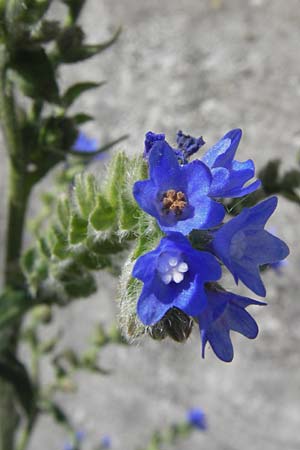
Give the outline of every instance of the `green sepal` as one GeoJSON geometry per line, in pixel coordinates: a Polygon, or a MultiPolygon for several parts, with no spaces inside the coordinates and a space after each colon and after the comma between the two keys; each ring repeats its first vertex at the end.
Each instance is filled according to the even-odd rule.
{"type": "Polygon", "coordinates": [[[128,159],[124,152],[118,152],[112,159],[109,166],[106,179],[105,187],[105,191],[108,199],[113,208],[117,208],[120,202],[120,193],[124,186],[125,174],[127,167],[128,159]]]}
{"type": "Polygon", "coordinates": [[[78,263],[91,270],[101,270],[112,265],[111,264],[109,257],[104,255],[105,254],[99,254],[99,255],[86,248],[83,249],[83,250],[77,253],[76,252],[75,258],[78,263]]]}
{"type": "Polygon", "coordinates": [[[103,231],[107,230],[112,227],[115,221],[116,217],[116,211],[109,202],[104,196],[103,194],[99,193],[97,196],[97,201],[96,206],[92,212],[89,221],[90,223],[96,231],[103,231]]]}
{"type": "Polygon", "coordinates": [[[84,173],[76,175],[74,185],[74,189],[73,191],[74,195],[74,199],[78,208],[78,212],[84,219],[88,220],[91,212],[94,208],[96,204],[96,192],[97,188],[95,178],[91,173],[84,173]]]}
{"type": "Polygon", "coordinates": [[[85,82],[77,83],[68,88],[66,92],[63,94],[62,99],[62,105],[66,108],[70,107],[79,96],[83,93],[89,90],[101,87],[103,85],[107,82],[104,81],[102,82],[85,82]]]}
{"type": "Polygon", "coordinates": [[[55,276],[63,285],[66,292],[70,298],[76,298],[85,297],[89,296],[94,293],[97,289],[96,283],[93,276],[83,267],[73,260],[69,265],[65,266],[56,272],[55,276]]]}
{"type": "Polygon", "coordinates": [[[38,248],[41,254],[46,258],[51,258],[51,249],[48,242],[47,243],[47,239],[43,237],[40,237],[37,242],[38,248]]]}
{"type": "Polygon", "coordinates": [[[49,235],[49,239],[52,244],[52,246],[51,250],[53,255],[60,259],[64,259],[70,256],[70,254],[69,245],[67,237],[60,227],[54,224],[51,228],[49,235]]]}
{"type": "Polygon", "coordinates": [[[68,230],[70,219],[70,205],[69,200],[68,198],[64,196],[59,199],[57,206],[57,214],[60,224],[64,230],[68,230]]]}
{"type": "Polygon", "coordinates": [[[59,92],[55,77],[55,73],[51,63],[45,51],[42,47],[35,47],[33,48],[18,48],[12,53],[9,65],[16,73],[21,81],[21,88],[26,96],[36,99],[42,99],[50,102],[57,103],[59,99],[59,92]]]}
{"type": "Polygon", "coordinates": [[[72,246],[73,245],[79,244],[83,242],[87,236],[87,232],[88,222],[87,220],[80,216],[79,216],[76,212],[71,215],[70,223],[69,236],[69,242],[72,246]]]}
{"type": "Polygon", "coordinates": [[[97,238],[91,236],[88,238],[86,243],[87,247],[95,253],[101,255],[108,255],[118,253],[128,248],[128,244],[126,241],[122,242],[120,240],[115,234],[110,234],[107,239],[101,239],[101,236],[97,238]]]}

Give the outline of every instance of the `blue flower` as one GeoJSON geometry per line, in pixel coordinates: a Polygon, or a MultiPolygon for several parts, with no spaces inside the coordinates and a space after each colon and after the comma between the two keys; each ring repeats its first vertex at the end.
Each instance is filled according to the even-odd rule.
{"type": "Polygon", "coordinates": [[[211,199],[208,195],[212,178],[210,171],[201,161],[194,161],[185,165],[180,165],[174,152],[166,141],[159,140],[154,143],[151,150],[149,158],[149,163],[150,179],[136,182],[134,186],[133,193],[136,200],[140,207],[146,212],[156,218],[161,229],[166,232],[173,231],[177,231],[186,235],[194,229],[203,229],[213,227],[220,224],[225,214],[225,210],[223,206],[211,199]]]}
{"type": "Polygon", "coordinates": [[[199,408],[191,408],[187,413],[187,421],[189,425],[196,428],[200,430],[206,430],[207,428],[207,423],[206,416],[203,410],[199,408]]]}
{"type": "Polygon", "coordinates": [[[230,334],[231,330],[239,333],[250,339],[256,338],[258,331],[258,327],[255,321],[252,317],[245,309],[248,305],[265,305],[265,303],[241,296],[225,291],[216,288],[212,289],[206,288],[207,300],[207,307],[198,316],[200,330],[202,342],[202,356],[204,359],[205,353],[205,348],[208,341],[217,357],[226,362],[232,361],[234,354],[230,334]]]}
{"type": "Polygon", "coordinates": [[[176,139],[178,147],[178,150],[182,156],[182,158],[186,163],[188,158],[198,151],[200,147],[204,145],[205,143],[202,137],[196,138],[189,135],[185,135],[180,129],[177,133],[177,139],[176,139]]]}
{"type": "Polygon", "coordinates": [[[254,177],[255,169],[253,161],[249,160],[242,162],[234,160],[234,157],[243,132],[239,129],[235,129],[230,131],[205,153],[201,160],[211,169],[213,178],[209,193],[213,197],[240,197],[251,193],[261,186],[261,183],[258,179],[251,184],[243,187],[245,183],[254,177]]]}
{"type": "Polygon", "coordinates": [[[107,449],[111,448],[111,440],[110,436],[106,435],[101,438],[100,443],[102,449],[107,449]]]}
{"type": "Polygon", "coordinates": [[[261,265],[277,262],[287,257],[289,250],[286,244],[281,240],[271,234],[264,229],[265,224],[274,211],[277,205],[277,197],[272,197],[250,208],[245,208],[239,215],[223,225],[218,231],[214,233],[212,244],[212,249],[230,271],[234,277],[236,284],[240,280],[249,288],[258,295],[262,296],[266,296],[266,291],[261,279],[259,267],[261,265]]]}
{"type": "MultiPolygon", "coordinates": [[[[73,146],[72,145],[72,150],[76,152],[83,152],[87,154],[93,156],[93,153],[97,152],[98,149],[99,151],[99,144],[97,140],[92,138],[89,138],[86,134],[81,131],[80,131],[76,140],[73,146]]],[[[93,160],[98,160],[103,158],[103,154],[102,152],[97,154],[93,157],[93,160]]]]}
{"type": "Polygon", "coordinates": [[[204,283],[208,281],[220,279],[221,273],[221,269],[219,264],[213,256],[206,252],[200,252],[192,248],[189,242],[184,236],[179,233],[171,233],[167,237],[163,238],[156,249],[139,257],[135,264],[133,271],[133,276],[141,280],[144,284],[137,306],[137,312],[140,319],[145,325],[152,325],[158,322],[170,308],[176,307],[183,311],[189,315],[194,316],[206,306],[206,297],[204,289],[204,283]]]}
{"type": "Polygon", "coordinates": [[[94,152],[98,150],[99,149],[99,145],[96,139],[89,138],[86,134],[81,131],[80,131],[74,144],[72,148],[73,150],[81,152],[94,152]]]}

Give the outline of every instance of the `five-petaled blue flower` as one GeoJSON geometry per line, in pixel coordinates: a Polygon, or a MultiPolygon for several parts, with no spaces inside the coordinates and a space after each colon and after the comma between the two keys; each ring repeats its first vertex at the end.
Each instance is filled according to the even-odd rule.
{"type": "Polygon", "coordinates": [[[202,356],[204,359],[205,353],[205,348],[208,341],[216,355],[222,360],[226,362],[232,361],[234,354],[230,334],[231,330],[239,333],[250,339],[256,338],[258,331],[258,327],[255,321],[252,317],[245,309],[248,305],[265,305],[265,303],[261,302],[216,288],[206,288],[207,300],[207,307],[198,316],[199,325],[202,342],[202,356]]]}
{"type": "Polygon", "coordinates": [[[149,165],[150,179],[136,182],[134,186],[133,193],[136,200],[140,207],[146,212],[156,218],[161,229],[166,232],[175,231],[186,235],[194,229],[205,229],[213,227],[220,224],[225,214],[224,206],[211,199],[208,195],[210,189],[212,178],[210,171],[203,162],[196,160],[188,164],[180,165],[174,152],[165,140],[158,140],[153,143],[149,158],[149,165]]]}
{"type": "Polygon", "coordinates": [[[267,294],[260,275],[259,266],[279,261],[287,257],[289,250],[287,246],[283,241],[264,230],[264,226],[276,207],[278,201],[276,197],[272,197],[250,208],[244,208],[239,215],[223,225],[219,230],[214,233],[214,238],[212,244],[213,251],[218,256],[233,275],[236,283],[240,280],[250,289],[258,295],[263,296],[267,294]]]}
{"type": "Polygon", "coordinates": [[[219,279],[221,275],[221,268],[214,256],[206,252],[200,252],[194,249],[186,238],[179,233],[170,233],[167,237],[163,238],[157,248],[139,257],[135,264],[132,274],[135,277],[143,281],[144,285],[137,306],[137,312],[140,319],[145,325],[152,325],[158,322],[170,308],[177,307],[189,315],[194,316],[206,306],[206,297],[204,289],[204,283],[210,281],[219,279]]]}
{"type": "Polygon", "coordinates": [[[243,132],[239,129],[233,129],[226,134],[212,147],[207,151],[201,159],[211,170],[213,178],[209,193],[213,197],[227,198],[230,197],[240,197],[251,193],[261,186],[261,183],[258,179],[251,184],[243,187],[245,183],[254,177],[255,167],[252,160],[241,162],[234,160],[234,157],[243,132]]]}
{"type": "Polygon", "coordinates": [[[193,427],[203,431],[207,429],[207,423],[206,416],[203,410],[199,408],[191,408],[187,413],[187,421],[189,425],[193,427]]]}

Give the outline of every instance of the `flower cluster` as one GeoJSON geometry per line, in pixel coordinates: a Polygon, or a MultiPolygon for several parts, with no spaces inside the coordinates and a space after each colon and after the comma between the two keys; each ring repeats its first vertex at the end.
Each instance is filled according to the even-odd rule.
{"type": "Polygon", "coordinates": [[[223,199],[241,197],[251,193],[260,187],[260,180],[250,181],[254,176],[255,170],[253,161],[240,162],[234,159],[241,136],[241,130],[235,129],[230,131],[200,158],[189,162],[189,158],[204,144],[203,139],[185,135],[180,131],[177,135],[177,147],[173,148],[165,141],[165,134],[146,133],[144,156],[149,166],[149,179],[138,181],[134,184],[133,194],[141,209],[155,218],[158,225],[165,234],[156,248],[139,257],[135,263],[132,275],[144,283],[137,305],[137,314],[142,323],[151,328],[154,335],[168,323],[167,335],[183,340],[188,336],[194,321],[199,325],[202,344],[202,354],[204,358],[205,348],[208,341],[214,352],[221,360],[229,362],[233,359],[233,348],[229,331],[236,331],[251,339],[257,337],[258,329],[256,322],[246,310],[249,305],[264,305],[265,303],[227,291],[217,282],[222,276],[221,266],[225,266],[231,273],[236,283],[240,280],[257,295],[265,296],[266,292],[260,273],[260,266],[276,263],[287,257],[289,250],[285,243],[264,229],[266,223],[276,208],[277,198],[273,196],[250,208],[244,208],[238,216],[223,222],[226,212],[223,199]],[[192,236],[196,234],[199,238],[196,246],[192,236]],[[179,332],[174,331],[174,327],[179,327],[179,332]]]}

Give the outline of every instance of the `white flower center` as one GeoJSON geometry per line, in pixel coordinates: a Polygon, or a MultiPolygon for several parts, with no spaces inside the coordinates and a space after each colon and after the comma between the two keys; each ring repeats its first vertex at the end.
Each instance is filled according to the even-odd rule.
{"type": "Polygon", "coordinates": [[[187,263],[183,261],[180,255],[175,253],[165,252],[160,255],[158,260],[157,269],[163,282],[167,285],[173,280],[177,284],[184,280],[184,273],[188,272],[188,267],[187,263]]]}
{"type": "Polygon", "coordinates": [[[247,245],[247,241],[245,233],[242,231],[238,231],[233,237],[230,244],[230,256],[237,259],[241,259],[244,255],[247,245]]]}

